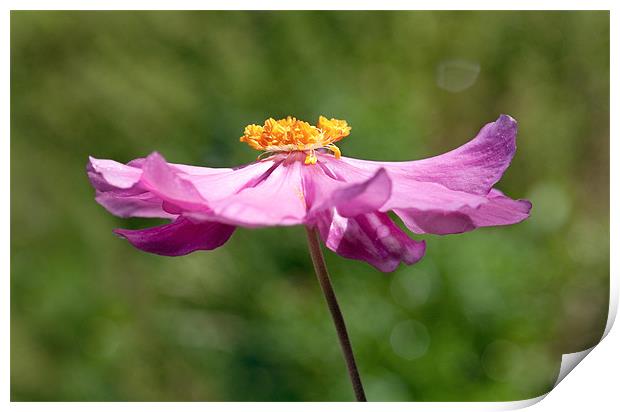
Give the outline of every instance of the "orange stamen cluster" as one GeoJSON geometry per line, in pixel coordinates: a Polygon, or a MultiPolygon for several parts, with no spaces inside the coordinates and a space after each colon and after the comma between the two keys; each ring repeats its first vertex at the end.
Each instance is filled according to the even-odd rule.
{"type": "Polygon", "coordinates": [[[324,148],[333,152],[336,158],[340,158],[340,150],[333,144],[349,135],[351,129],[345,120],[330,119],[320,116],[316,127],[290,116],[285,119],[276,120],[272,118],[267,119],[263,126],[252,124],[246,127],[240,141],[245,142],[252,148],[269,153],[301,151],[306,153],[305,164],[314,164],[318,161],[314,150],[324,148]]]}

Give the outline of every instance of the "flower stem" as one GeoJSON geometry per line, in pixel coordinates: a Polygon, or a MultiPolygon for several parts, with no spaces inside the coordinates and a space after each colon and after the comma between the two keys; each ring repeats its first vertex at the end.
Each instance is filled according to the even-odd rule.
{"type": "Polygon", "coordinates": [[[319,242],[317,233],[315,228],[306,227],[309,250],[318,280],[325,297],[328,306],[337,332],[341,348],[344,356],[355,395],[357,401],[365,402],[366,398],[353,353],[343,316],[340,310],[330,279],[319,242]]]}

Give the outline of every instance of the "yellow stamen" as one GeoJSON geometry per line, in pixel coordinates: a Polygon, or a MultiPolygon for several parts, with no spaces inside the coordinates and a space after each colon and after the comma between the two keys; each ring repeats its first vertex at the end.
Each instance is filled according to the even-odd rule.
{"type": "Polygon", "coordinates": [[[339,159],[341,156],[341,152],[339,148],[333,144],[328,144],[330,145],[325,146],[325,148],[333,152],[336,159],[339,159]]]}
{"type": "Polygon", "coordinates": [[[320,116],[316,127],[290,116],[284,119],[277,120],[270,118],[265,121],[263,126],[252,124],[246,127],[239,141],[247,143],[252,148],[268,153],[301,151],[306,153],[305,164],[316,164],[318,159],[313,150],[324,148],[333,152],[336,158],[340,158],[341,152],[333,143],[341,140],[349,135],[351,129],[345,120],[331,119],[320,116]]]}
{"type": "Polygon", "coordinates": [[[311,153],[307,154],[305,159],[304,162],[306,165],[311,164],[316,164],[318,159],[315,154],[313,150],[312,149],[311,153]]]}

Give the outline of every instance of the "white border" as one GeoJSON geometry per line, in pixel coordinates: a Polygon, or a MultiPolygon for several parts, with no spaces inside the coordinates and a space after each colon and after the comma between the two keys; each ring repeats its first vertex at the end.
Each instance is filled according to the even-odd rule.
{"type": "MultiPolygon", "coordinates": [[[[44,409],[61,411],[106,410],[112,407],[121,411],[161,411],[178,410],[197,411],[212,410],[231,411],[244,408],[260,411],[288,411],[292,408],[303,411],[317,409],[351,410],[355,409],[382,410],[386,408],[393,410],[502,410],[515,409],[532,405],[534,410],[547,411],[551,410],[580,411],[587,407],[598,406],[595,410],[607,410],[609,405],[618,404],[619,392],[616,387],[620,357],[616,348],[620,347],[620,334],[611,329],[618,309],[618,262],[613,253],[611,259],[611,286],[610,309],[604,341],[588,354],[588,361],[581,365],[550,393],[544,402],[538,402],[546,396],[517,402],[485,403],[481,402],[465,403],[336,403],[132,403],[9,403],[9,409],[27,411],[44,409]]],[[[618,20],[612,1],[542,1],[527,0],[507,2],[471,0],[467,2],[455,1],[412,2],[384,0],[379,3],[365,0],[343,1],[316,0],[312,1],[253,1],[231,0],[216,3],[182,0],[171,1],[86,1],[8,1],[7,8],[0,18],[2,38],[2,71],[4,75],[0,91],[4,97],[1,101],[0,124],[4,131],[1,143],[0,181],[3,187],[4,199],[0,206],[5,217],[10,215],[9,189],[10,185],[10,139],[5,137],[10,135],[10,9],[25,10],[74,9],[93,10],[116,9],[121,10],[146,8],[161,10],[210,8],[215,10],[230,9],[290,9],[294,10],[323,9],[358,9],[479,10],[483,9],[506,10],[538,10],[559,9],[582,10],[611,10],[611,73],[618,73],[618,20]]],[[[0,238],[4,279],[0,300],[3,307],[1,320],[3,334],[0,344],[0,350],[4,359],[0,381],[3,405],[7,406],[10,399],[10,361],[9,340],[10,304],[10,231],[7,227],[0,238]]],[[[611,250],[618,250],[620,223],[612,212],[610,225],[611,250]]],[[[568,357],[562,368],[572,369],[590,350],[568,357]]],[[[617,211],[620,205],[617,187],[611,184],[610,211],[617,211]]],[[[618,85],[612,78],[610,112],[614,114],[617,107],[618,85]]],[[[618,139],[610,139],[611,159],[618,160],[618,139]]],[[[611,161],[611,182],[617,182],[619,165],[611,161]]],[[[610,135],[615,137],[618,130],[617,121],[612,117],[610,135]]]]}

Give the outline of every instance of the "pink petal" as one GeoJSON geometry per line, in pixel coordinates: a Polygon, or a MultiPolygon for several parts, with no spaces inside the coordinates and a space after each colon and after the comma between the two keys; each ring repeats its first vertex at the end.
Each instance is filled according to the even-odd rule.
{"type": "MultiPolygon", "coordinates": [[[[422,181],[404,175],[400,173],[396,173],[391,169],[376,168],[374,164],[349,158],[336,159],[332,156],[322,155],[319,160],[328,174],[332,175],[343,184],[370,182],[373,177],[382,170],[386,170],[387,176],[379,181],[384,185],[384,193],[389,181],[390,189],[389,198],[379,205],[378,209],[383,212],[398,208],[414,208],[421,211],[432,210],[438,210],[457,211],[464,207],[476,207],[485,202],[484,196],[465,192],[452,190],[438,183],[422,181]]],[[[323,187],[323,197],[332,198],[334,194],[326,183],[326,179],[322,177],[318,184],[323,187]]],[[[373,185],[372,191],[378,192],[377,185],[373,185]]]]}
{"type": "Polygon", "coordinates": [[[504,225],[519,223],[529,217],[532,206],[531,202],[522,199],[514,200],[506,196],[500,191],[496,189],[492,189],[487,196],[488,202],[483,204],[471,213],[472,219],[478,227],[504,225]]]}
{"type": "MultiPolygon", "coordinates": [[[[282,163],[282,159],[273,160],[269,159],[232,169],[217,169],[168,163],[158,154],[151,154],[142,164],[144,172],[142,180],[149,190],[164,200],[163,208],[170,213],[181,214],[191,217],[193,221],[216,220],[224,223],[237,224],[244,224],[248,226],[261,226],[242,212],[236,217],[235,208],[252,208],[250,192],[254,192],[258,195],[269,188],[269,184],[278,183],[278,178],[280,171],[271,176],[276,168],[282,163]],[[259,189],[253,190],[268,179],[269,183],[259,189]]],[[[290,192],[297,194],[299,190],[290,192]]],[[[269,226],[274,223],[264,223],[269,226]]],[[[264,202],[264,198],[257,199],[264,202]]],[[[295,201],[299,202],[296,196],[295,201]]]]}
{"type": "Polygon", "coordinates": [[[236,227],[214,222],[207,222],[196,224],[180,216],[176,221],[172,223],[147,229],[135,230],[118,229],[114,232],[127,239],[133,246],[144,251],[160,255],[171,256],[185,255],[197,250],[212,250],[224,244],[230,238],[236,227]]]}
{"type": "Polygon", "coordinates": [[[149,192],[145,192],[134,194],[120,194],[112,191],[106,192],[97,192],[95,199],[96,201],[114,215],[125,218],[132,217],[159,218],[169,218],[173,219],[175,216],[165,211],[162,206],[162,201],[149,192]]]}
{"type": "Polygon", "coordinates": [[[368,177],[382,169],[386,170],[392,185],[390,198],[378,209],[382,212],[394,211],[413,232],[444,234],[465,232],[483,226],[505,225],[519,222],[528,217],[531,205],[526,201],[515,201],[491,188],[501,177],[514,155],[517,124],[511,117],[502,114],[496,122],[488,124],[482,129],[476,138],[461,147],[443,155],[423,160],[407,162],[374,162],[343,157],[339,160],[325,158],[325,166],[334,174],[345,180],[359,180],[361,176],[368,177]]]}
{"type": "Polygon", "coordinates": [[[190,181],[198,191],[202,197],[209,203],[232,196],[247,188],[256,186],[268,177],[272,170],[280,164],[281,160],[276,161],[271,159],[266,159],[261,161],[253,163],[233,169],[212,169],[181,165],[171,164],[172,167],[181,171],[180,176],[184,179],[190,181]]]}
{"type": "MultiPolygon", "coordinates": [[[[316,214],[322,210],[335,207],[345,215],[351,216],[377,210],[390,196],[391,184],[386,172],[380,170],[370,175],[365,171],[352,179],[342,179],[321,168],[321,159],[317,165],[303,165],[304,156],[303,152],[279,155],[226,173],[187,177],[199,190],[208,203],[209,213],[190,213],[185,215],[195,220],[215,220],[225,223],[248,227],[303,224],[312,223],[316,214]]],[[[319,160],[327,155],[319,154],[319,160]]]]}
{"type": "Polygon", "coordinates": [[[327,247],[343,257],[365,261],[384,272],[390,272],[395,270],[401,262],[408,264],[414,264],[423,257],[425,250],[425,242],[418,242],[408,237],[386,214],[374,212],[350,218],[346,218],[340,215],[335,211],[323,211],[317,221],[317,226],[320,234],[327,247]]]}
{"type": "Polygon", "coordinates": [[[87,168],[88,177],[96,190],[95,200],[113,214],[122,217],[147,217],[172,218],[170,214],[163,210],[161,200],[144,189],[139,182],[142,172],[140,168],[135,167],[130,164],[126,165],[110,160],[96,159],[90,156],[87,168]]]}
{"type": "Polygon", "coordinates": [[[419,211],[415,209],[394,209],[396,214],[411,231],[418,234],[429,233],[443,235],[461,233],[473,230],[476,226],[468,215],[459,211],[444,211],[440,210],[432,211],[419,211]]]}
{"type": "MultiPolygon", "coordinates": [[[[288,225],[303,224],[306,213],[306,205],[302,183],[302,175],[301,168],[306,167],[302,162],[292,159],[298,154],[294,154],[283,160],[277,162],[262,176],[254,181],[247,181],[239,191],[227,197],[217,199],[209,203],[212,218],[225,223],[249,227],[256,227],[278,225],[288,225]]],[[[251,176],[246,176],[241,182],[251,176]]]]}
{"type": "Polygon", "coordinates": [[[164,201],[184,210],[193,211],[199,211],[208,209],[207,203],[198,191],[192,182],[182,177],[180,173],[175,169],[171,167],[159,153],[155,152],[146,158],[142,167],[142,175],[139,182],[149,191],[164,201]]]}
{"type": "Polygon", "coordinates": [[[333,201],[339,214],[344,217],[352,217],[375,211],[382,207],[386,203],[390,197],[392,192],[392,183],[385,169],[379,169],[375,175],[366,181],[361,183],[353,184],[338,190],[333,193],[333,201]]]}
{"type": "Polygon", "coordinates": [[[301,187],[300,162],[291,162],[276,171],[285,158],[281,156],[234,169],[217,169],[168,163],[157,153],[153,153],[146,158],[136,159],[125,165],[109,160],[91,159],[88,166],[89,177],[97,192],[96,197],[99,203],[118,216],[169,217],[176,215],[188,215],[195,221],[208,221],[217,220],[223,223],[242,224],[248,226],[259,226],[302,223],[305,212],[301,187]],[[275,206],[273,202],[280,199],[275,206]]]}
{"type": "Polygon", "coordinates": [[[308,206],[307,222],[312,222],[313,216],[324,210],[335,207],[342,216],[349,217],[367,213],[378,210],[390,197],[392,185],[390,179],[385,170],[381,169],[372,175],[365,172],[354,176],[337,175],[327,167],[330,161],[325,154],[318,154],[319,161],[316,165],[302,168],[305,199],[308,206]]]}
{"type": "Polygon", "coordinates": [[[427,159],[403,162],[380,162],[343,158],[347,162],[356,166],[374,169],[386,168],[392,178],[399,176],[423,182],[430,182],[440,184],[449,189],[478,194],[486,194],[501,177],[513,158],[516,148],[517,123],[513,118],[507,115],[501,115],[495,122],[485,125],[474,139],[460,147],[444,154],[427,159]]]}
{"type": "MultiPolygon", "coordinates": [[[[168,163],[172,168],[179,172],[183,173],[187,175],[198,176],[223,173],[234,170],[231,168],[215,168],[199,166],[188,165],[173,163],[168,163]]],[[[127,165],[141,169],[146,161],[146,158],[137,158],[130,161],[127,165]]]]}
{"type": "Polygon", "coordinates": [[[447,211],[443,210],[429,211],[421,211],[414,209],[395,209],[394,211],[403,221],[408,228],[416,233],[450,234],[467,232],[480,227],[506,225],[518,223],[526,219],[529,215],[531,208],[531,202],[524,200],[514,200],[504,196],[499,190],[493,189],[485,198],[486,202],[475,208],[464,208],[458,211],[447,211]]]}
{"type": "Polygon", "coordinates": [[[485,202],[484,196],[449,189],[439,183],[423,182],[397,175],[393,176],[389,171],[392,182],[392,193],[390,199],[381,207],[381,211],[395,210],[399,208],[414,208],[418,210],[425,211],[441,210],[446,211],[457,211],[464,207],[475,208],[485,202]]]}
{"type": "Polygon", "coordinates": [[[133,187],[139,181],[142,171],[138,168],[133,167],[111,160],[101,159],[97,159],[89,156],[89,161],[87,164],[87,172],[90,180],[94,187],[99,190],[109,190],[113,188],[120,189],[127,189],[133,187]]]}

